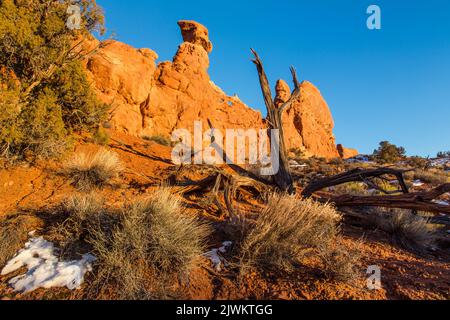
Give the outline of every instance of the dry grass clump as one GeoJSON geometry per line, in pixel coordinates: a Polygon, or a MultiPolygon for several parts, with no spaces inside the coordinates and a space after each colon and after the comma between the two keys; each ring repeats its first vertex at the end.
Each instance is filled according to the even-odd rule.
{"type": "Polygon", "coordinates": [[[361,253],[359,249],[359,245],[355,248],[348,248],[342,243],[342,239],[337,238],[335,243],[331,244],[331,248],[323,251],[320,255],[324,265],[325,265],[324,272],[327,276],[335,280],[345,282],[349,282],[355,279],[358,275],[355,271],[355,266],[361,258],[361,253]]]}
{"type": "Polygon", "coordinates": [[[62,250],[62,255],[74,259],[76,255],[88,250],[85,241],[88,236],[89,229],[105,223],[104,219],[107,213],[103,210],[103,200],[98,195],[91,193],[71,196],[63,202],[59,213],[62,215],[62,222],[56,224],[51,227],[48,236],[49,239],[58,243],[62,250]]]}
{"type": "Polygon", "coordinates": [[[100,149],[98,152],[86,154],[87,153],[80,153],[75,155],[67,162],[65,167],[67,174],[72,180],[77,189],[81,191],[89,191],[96,188],[102,188],[113,179],[118,177],[120,173],[123,169],[119,159],[116,154],[105,149],[100,149]]]}
{"type": "MultiPolygon", "coordinates": [[[[258,269],[291,273],[302,264],[306,258],[316,256],[323,258],[324,268],[329,269],[328,262],[334,262],[339,254],[340,267],[346,273],[354,267],[352,259],[344,258],[341,247],[338,252],[336,243],[339,238],[341,216],[332,206],[320,204],[309,199],[302,200],[286,195],[271,195],[267,207],[260,213],[254,225],[244,237],[239,249],[239,263],[242,275],[254,269],[258,269]]],[[[339,274],[338,269],[332,273],[339,274]]],[[[338,268],[335,264],[332,268],[338,268]]]]}
{"type": "Polygon", "coordinates": [[[158,189],[148,199],[139,201],[128,207],[123,211],[120,225],[109,232],[102,230],[91,230],[92,238],[90,242],[93,248],[93,253],[98,259],[99,272],[97,282],[101,285],[113,279],[118,289],[119,298],[134,299],[142,299],[166,297],[172,293],[167,281],[178,276],[188,276],[205,251],[205,242],[209,234],[209,228],[194,217],[186,214],[177,198],[172,195],[168,189],[158,189]]]}
{"type": "Polygon", "coordinates": [[[446,183],[450,183],[450,175],[447,173],[441,170],[435,169],[425,170],[421,170],[419,169],[412,172],[406,173],[405,175],[408,180],[420,180],[423,182],[435,185],[441,185],[446,183]]]}
{"type": "Polygon", "coordinates": [[[30,216],[22,215],[13,215],[0,222],[0,270],[11,259],[12,259],[23,246],[28,239],[28,233],[32,231],[37,228],[40,224],[39,219],[30,216]]]}
{"type": "Polygon", "coordinates": [[[414,215],[411,211],[398,209],[394,209],[389,211],[380,211],[376,220],[376,224],[384,231],[390,234],[397,243],[406,249],[414,251],[423,251],[435,242],[435,235],[432,229],[428,225],[428,221],[424,218],[418,215],[414,215]]]}
{"type": "Polygon", "coordinates": [[[367,185],[361,182],[351,182],[330,188],[328,189],[338,194],[362,195],[368,195],[369,193],[367,185]]]}

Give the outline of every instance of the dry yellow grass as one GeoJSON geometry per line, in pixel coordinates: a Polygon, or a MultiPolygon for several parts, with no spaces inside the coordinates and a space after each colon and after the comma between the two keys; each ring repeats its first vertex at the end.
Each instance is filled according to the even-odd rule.
{"type": "Polygon", "coordinates": [[[450,175],[444,171],[443,170],[435,169],[423,170],[417,169],[417,170],[410,172],[406,173],[405,176],[408,180],[420,180],[423,182],[435,185],[439,185],[447,183],[450,183],[450,175]]]}
{"type": "Polygon", "coordinates": [[[65,165],[65,170],[67,174],[72,180],[77,189],[81,191],[89,191],[96,188],[102,188],[113,179],[117,178],[123,169],[120,160],[116,154],[105,149],[101,149],[95,153],[83,153],[75,154],[65,165]]]}
{"type": "Polygon", "coordinates": [[[260,213],[253,227],[244,237],[239,250],[239,266],[241,270],[241,274],[245,274],[254,269],[277,271],[292,272],[301,265],[303,260],[314,255],[321,257],[324,264],[324,269],[329,269],[329,262],[335,263],[330,273],[334,275],[342,274],[341,279],[345,278],[344,274],[352,273],[354,260],[349,258],[342,252],[343,248],[336,245],[339,238],[339,225],[342,217],[331,205],[318,203],[311,200],[302,200],[286,195],[271,195],[267,207],[260,213]],[[339,265],[334,262],[339,261],[339,265]]]}
{"type": "Polygon", "coordinates": [[[170,189],[163,188],[156,191],[146,199],[136,202],[123,210],[120,225],[112,230],[100,230],[96,228],[90,230],[91,238],[90,243],[97,258],[99,270],[96,284],[101,286],[111,284],[111,279],[120,292],[120,298],[132,299],[165,298],[173,293],[168,284],[173,277],[187,277],[196,266],[205,250],[206,240],[210,233],[210,228],[193,216],[186,214],[177,197],[170,193],[170,189]]]}
{"type": "Polygon", "coordinates": [[[89,194],[71,195],[61,206],[60,213],[62,217],[62,221],[51,226],[47,237],[51,240],[58,243],[59,246],[62,250],[61,254],[70,259],[75,258],[84,244],[83,241],[88,235],[88,229],[93,225],[98,225],[105,214],[103,207],[103,199],[94,193],[89,194]]]}
{"type": "Polygon", "coordinates": [[[388,211],[381,209],[381,211],[376,220],[376,224],[383,230],[390,234],[396,242],[397,242],[404,248],[414,251],[422,251],[434,243],[435,237],[434,231],[428,226],[428,220],[418,215],[415,215],[408,210],[394,209],[388,211]]]}

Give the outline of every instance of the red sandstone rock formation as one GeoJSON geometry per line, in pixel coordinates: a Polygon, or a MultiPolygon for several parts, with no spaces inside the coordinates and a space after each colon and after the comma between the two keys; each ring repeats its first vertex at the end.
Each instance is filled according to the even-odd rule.
{"type": "MultiPolygon", "coordinates": [[[[204,130],[209,129],[208,120],[219,130],[232,129],[266,128],[261,113],[250,108],[237,97],[228,96],[212,82],[208,74],[209,56],[213,46],[208,37],[208,30],[200,24],[192,21],[179,21],[184,42],[179,47],[172,62],[162,62],[156,65],[157,54],[149,49],[135,49],[125,44],[115,41],[105,41],[100,48],[86,63],[86,69],[94,84],[96,92],[102,101],[112,105],[114,112],[112,124],[116,130],[135,136],[148,135],[163,135],[169,137],[175,129],[181,128],[193,131],[194,121],[202,121],[204,130]]],[[[317,89],[311,83],[303,82],[302,87],[303,97],[287,111],[284,121],[286,140],[288,148],[299,148],[307,154],[331,158],[339,156],[332,131],[334,126],[332,117],[327,105],[317,89]]],[[[279,81],[277,85],[277,102],[286,101],[290,93],[289,88],[285,82],[279,81]]]]}
{"type": "MultiPolygon", "coordinates": [[[[305,153],[308,156],[319,156],[329,158],[335,158],[340,156],[336,147],[335,140],[333,133],[334,124],[332,116],[327,104],[316,87],[312,84],[306,81],[301,84],[301,97],[293,103],[290,109],[286,110],[283,120],[285,131],[285,139],[288,147],[298,149],[305,153]]],[[[276,105],[284,103],[289,99],[291,90],[284,80],[278,80],[276,87],[276,105]]]]}
{"type": "Polygon", "coordinates": [[[337,147],[339,154],[343,159],[349,159],[357,156],[358,154],[359,156],[359,151],[355,149],[352,149],[344,147],[342,144],[338,144],[337,147]]]}

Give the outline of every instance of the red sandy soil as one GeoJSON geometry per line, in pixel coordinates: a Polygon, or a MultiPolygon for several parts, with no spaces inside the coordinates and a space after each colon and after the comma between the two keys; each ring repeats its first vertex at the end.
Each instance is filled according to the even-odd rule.
{"type": "MultiPolygon", "coordinates": [[[[299,270],[297,274],[288,277],[277,274],[265,274],[255,273],[245,278],[237,286],[236,275],[226,270],[220,273],[213,271],[208,260],[204,260],[201,267],[192,274],[189,284],[185,289],[185,298],[196,299],[268,299],[298,300],[311,299],[371,299],[375,300],[392,299],[450,299],[450,252],[437,251],[424,256],[419,256],[404,250],[392,243],[388,235],[380,231],[370,231],[344,224],[343,229],[346,247],[358,249],[363,257],[357,267],[361,274],[354,283],[346,284],[329,280],[322,276],[320,270],[312,268],[299,270]],[[382,289],[375,291],[367,289],[365,272],[370,265],[380,266],[382,271],[382,289]]],[[[47,162],[42,161],[32,165],[20,165],[0,170],[0,220],[7,214],[37,212],[50,209],[58,204],[75,190],[61,173],[63,160],[47,162]]],[[[126,169],[121,179],[112,186],[100,192],[110,206],[119,208],[125,203],[133,201],[149,192],[175,172],[176,168],[170,162],[170,148],[129,136],[113,133],[109,147],[118,154],[126,169]]],[[[8,277],[0,277],[0,299],[83,299],[83,289],[89,282],[89,276],[82,289],[70,292],[64,289],[40,290],[24,295],[13,292],[7,285],[8,277]]],[[[75,146],[75,152],[82,152],[99,148],[99,147],[86,141],[75,146]]],[[[191,205],[193,214],[198,214],[212,219],[207,211],[191,205]]],[[[211,241],[211,247],[216,247],[219,242],[229,240],[218,237],[211,241]]]]}

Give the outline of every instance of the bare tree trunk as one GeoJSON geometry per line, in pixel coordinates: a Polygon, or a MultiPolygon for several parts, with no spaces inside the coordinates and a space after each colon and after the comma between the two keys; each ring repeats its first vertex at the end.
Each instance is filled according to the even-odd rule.
{"type": "Polygon", "coordinates": [[[403,177],[403,173],[408,171],[387,168],[369,169],[368,170],[356,169],[334,176],[321,179],[314,181],[305,188],[302,193],[302,197],[311,197],[313,193],[329,187],[335,186],[350,182],[358,181],[366,183],[371,186],[388,195],[372,196],[367,196],[343,195],[337,196],[329,195],[320,195],[319,200],[326,202],[332,202],[338,207],[352,207],[361,206],[410,209],[416,211],[421,211],[437,213],[450,213],[450,205],[444,205],[433,202],[444,194],[450,192],[450,184],[444,184],[430,191],[410,193],[403,177]],[[379,187],[370,179],[375,178],[385,179],[382,175],[391,175],[397,177],[402,190],[403,194],[399,195],[391,195],[386,191],[379,187]]]}
{"type": "Polygon", "coordinates": [[[450,214],[450,205],[444,205],[433,202],[435,200],[440,196],[450,191],[450,184],[446,184],[428,192],[418,192],[399,195],[383,196],[359,196],[345,195],[321,199],[324,201],[329,201],[333,203],[338,207],[353,207],[358,206],[381,207],[389,208],[408,209],[412,210],[436,213],[445,213],[450,214]]]}
{"type": "MultiPolygon", "coordinates": [[[[276,184],[283,192],[287,192],[291,194],[295,193],[294,182],[290,170],[287,152],[284,138],[284,134],[282,120],[283,112],[289,108],[296,99],[300,96],[301,92],[295,69],[291,67],[291,72],[293,77],[294,89],[289,100],[278,108],[275,105],[267,76],[264,70],[262,62],[255,50],[251,49],[255,57],[253,61],[257,67],[261,87],[267,110],[267,121],[269,129],[274,130],[279,130],[279,155],[271,155],[272,159],[278,156],[279,164],[279,170],[275,173],[274,178],[276,184]]],[[[278,143],[270,138],[271,145],[278,143]]]]}
{"type": "Polygon", "coordinates": [[[366,170],[358,168],[338,175],[328,177],[314,181],[311,183],[303,190],[302,195],[305,197],[310,197],[315,192],[326,188],[343,184],[350,182],[355,182],[357,181],[366,183],[372,187],[379,190],[386,194],[390,193],[377,187],[376,184],[371,181],[372,178],[380,178],[384,175],[391,175],[396,177],[401,187],[403,193],[410,193],[403,177],[403,173],[408,172],[403,170],[398,170],[390,168],[382,168],[366,170]]]}

